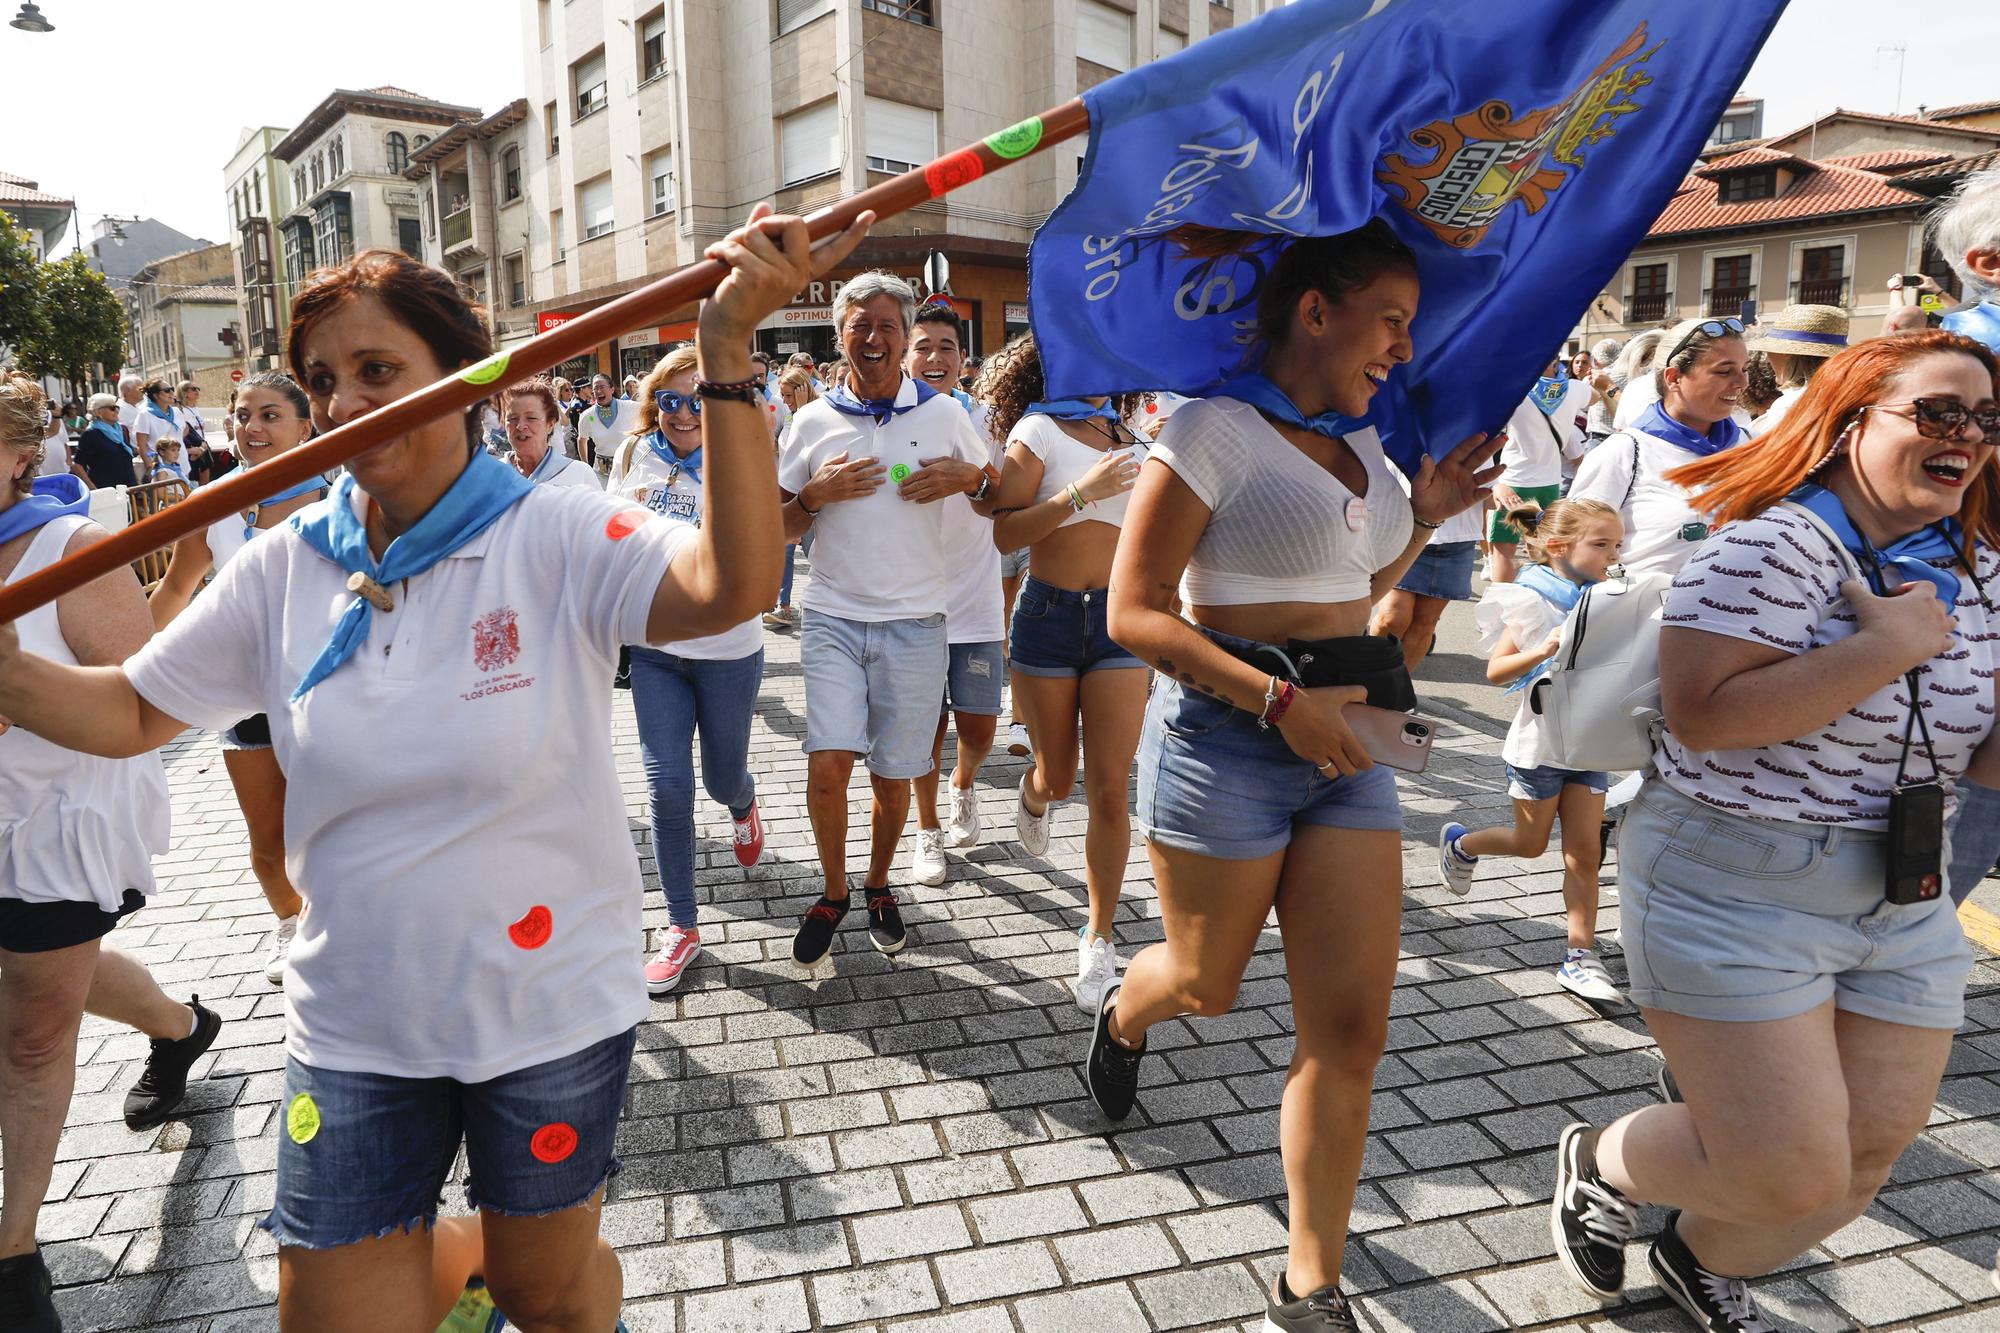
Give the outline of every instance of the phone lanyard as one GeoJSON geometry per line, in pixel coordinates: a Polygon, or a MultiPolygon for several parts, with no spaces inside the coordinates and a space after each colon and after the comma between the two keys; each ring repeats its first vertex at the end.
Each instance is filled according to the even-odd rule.
{"type": "MultiPolygon", "coordinates": [[[[1921,694],[1921,678],[1917,668],[1912,668],[1903,676],[1910,693],[1910,716],[1906,725],[1895,783],[1899,787],[1905,785],[1914,737],[1921,736],[1925,755],[1933,770],[1929,782],[1935,784],[1942,781],[1941,769],[1938,763],[1926,720],[1923,716],[1921,694]]],[[[1863,535],[1861,541],[1870,584],[1877,596],[1889,596],[1882,573],[1878,555],[1870,541],[1863,535]]]]}

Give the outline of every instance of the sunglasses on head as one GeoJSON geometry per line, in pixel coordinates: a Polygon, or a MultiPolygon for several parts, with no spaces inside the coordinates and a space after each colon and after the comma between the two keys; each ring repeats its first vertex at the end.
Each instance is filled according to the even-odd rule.
{"type": "Polygon", "coordinates": [[[1746,329],[1742,320],[1733,317],[1705,321],[1695,327],[1679,341],[1661,364],[1668,365],[1700,335],[1713,339],[1742,335],[1746,329]]]}
{"type": "Polygon", "coordinates": [[[1869,405],[1861,410],[1887,410],[1906,406],[1912,409],[1910,416],[1921,436],[1932,439],[1955,441],[1962,438],[1968,421],[1978,425],[1985,443],[2000,445],[2000,406],[1971,409],[1955,398],[1921,397],[1904,402],[1869,405]]]}
{"type": "Polygon", "coordinates": [[[661,416],[673,416],[684,406],[694,415],[700,417],[702,410],[702,402],[697,394],[683,394],[666,390],[658,390],[655,395],[656,406],[661,416]]]}

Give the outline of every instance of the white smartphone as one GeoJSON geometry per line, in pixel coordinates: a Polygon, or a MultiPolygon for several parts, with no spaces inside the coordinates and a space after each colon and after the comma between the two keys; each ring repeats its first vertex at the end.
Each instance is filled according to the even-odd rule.
{"type": "Polygon", "coordinates": [[[1436,732],[1436,724],[1415,715],[1362,704],[1348,704],[1342,710],[1344,718],[1374,762],[1405,772],[1420,774],[1426,767],[1436,732]]]}

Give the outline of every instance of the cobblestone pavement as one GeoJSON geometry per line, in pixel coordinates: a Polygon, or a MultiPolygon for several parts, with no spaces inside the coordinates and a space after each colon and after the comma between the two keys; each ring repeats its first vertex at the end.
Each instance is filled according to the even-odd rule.
{"type": "MultiPolygon", "coordinates": [[[[870,951],[856,917],[842,931],[833,975],[807,984],[793,972],[787,944],[815,874],[803,799],[801,688],[795,638],[772,635],[754,759],[771,838],[765,863],[747,874],[733,863],[725,811],[700,810],[705,955],[642,1029],[604,1230],[621,1250],[633,1333],[763,1333],[854,1326],[959,1333],[1254,1327],[1285,1238],[1276,1108],[1292,1043],[1277,931],[1267,930],[1231,1016],[1155,1027],[1139,1112],[1113,1132],[1090,1107],[1077,1069],[1087,1023],[1068,989],[1082,904],[1082,808],[1060,809],[1048,862],[1022,863],[1008,838],[1021,761],[999,755],[980,778],[987,837],[939,888],[901,887],[914,944],[893,962],[870,951]]],[[[1503,808],[1496,722],[1461,715],[1426,776],[1403,787],[1410,812],[1403,956],[1345,1274],[1369,1321],[1388,1333],[1469,1333],[1490,1328],[1680,1330],[1636,1251],[1628,1303],[1605,1311],[1572,1289],[1553,1263],[1545,1207],[1557,1131],[1575,1117],[1601,1122],[1648,1100],[1658,1060],[1633,1014],[1597,1014],[1553,984],[1562,939],[1558,861],[1486,868],[1469,899],[1437,888],[1429,848],[1446,811],[1491,821],[1503,808]]],[[[146,1050],[140,1036],[86,1019],[77,1087],[41,1232],[71,1330],[148,1328],[186,1333],[275,1328],[276,1255],[254,1221],[272,1202],[283,999],[260,975],[269,922],[248,868],[241,824],[211,736],[190,734],[168,750],[175,834],[152,905],[116,934],[177,997],[194,991],[229,1019],[179,1121],[142,1135],[123,1128],[119,1103],[146,1050]]],[[[2000,1303],[1988,1278],[2000,1216],[2000,969],[1988,955],[1974,972],[1970,1010],[1930,1125],[1871,1212],[1758,1291],[1786,1327],[2000,1331],[2000,1303]]],[[[1124,955],[1161,936],[1147,864],[1136,849],[1117,928],[1124,955]]],[[[615,722],[627,813],[645,855],[645,790],[626,694],[615,722]]],[[[1606,886],[1605,936],[1617,926],[1616,892],[1606,886]]],[[[649,891],[648,926],[664,927],[664,905],[649,891]]],[[[856,814],[854,855],[861,864],[866,815],[856,814]]]]}

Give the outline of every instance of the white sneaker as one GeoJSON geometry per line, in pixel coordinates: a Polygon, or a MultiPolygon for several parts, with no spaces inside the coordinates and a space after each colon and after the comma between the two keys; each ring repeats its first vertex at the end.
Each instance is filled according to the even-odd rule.
{"type": "Polygon", "coordinates": [[[1593,950],[1577,950],[1571,952],[1555,974],[1560,986],[1584,999],[1606,1003],[1622,1003],[1625,997],[1611,980],[1607,971],[1593,950]]]}
{"type": "Polygon", "coordinates": [[[940,884],[946,879],[947,866],[941,829],[918,828],[917,843],[912,865],[912,875],[917,883],[933,886],[940,884]]]}
{"type": "Polygon", "coordinates": [[[1031,746],[1028,731],[1023,723],[1015,722],[1010,724],[1008,731],[1007,748],[1009,754],[1023,757],[1031,755],[1031,746]]]}
{"type": "Polygon", "coordinates": [[[1465,896],[1471,889],[1479,858],[1466,855],[1458,848],[1458,841],[1469,831],[1461,823],[1446,823],[1440,833],[1438,848],[1438,864],[1441,881],[1446,889],[1458,896],[1465,896]]]}
{"type": "Polygon", "coordinates": [[[1077,1005],[1086,1012],[1097,1013],[1105,988],[1116,979],[1119,961],[1114,942],[1092,934],[1087,925],[1078,930],[1077,963],[1078,973],[1075,989],[1077,1005]]]}
{"type": "Polygon", "coordinates": [[[269,951],[265,959],[264,974],[268,982],[279,987],[283,986],[287,967],[289,950],[296,933],[297,925],[297,915],[280,920],[277,924],[269,951]]]}
{"type": "Polygon", "coordinates": [[[946,825],[953,846],[964,848],[978,843],[982,826],[977,807],[977,789],[960,790],[954,786],[950,790],[950,814],[946,825]]]}
{"type": "Polygon", "coordinates": [[[1050,808],[1046,806],[1041,815],[1037,816],[1030,813],[1026,803],[1026,788],[1030,774],[1023,776],[1016,812],[1016,826],[1017,838],[1025,854],[1031,857],[1041,858],[1046,856],[1050,842],[1049,818],[1050,808]]]}

